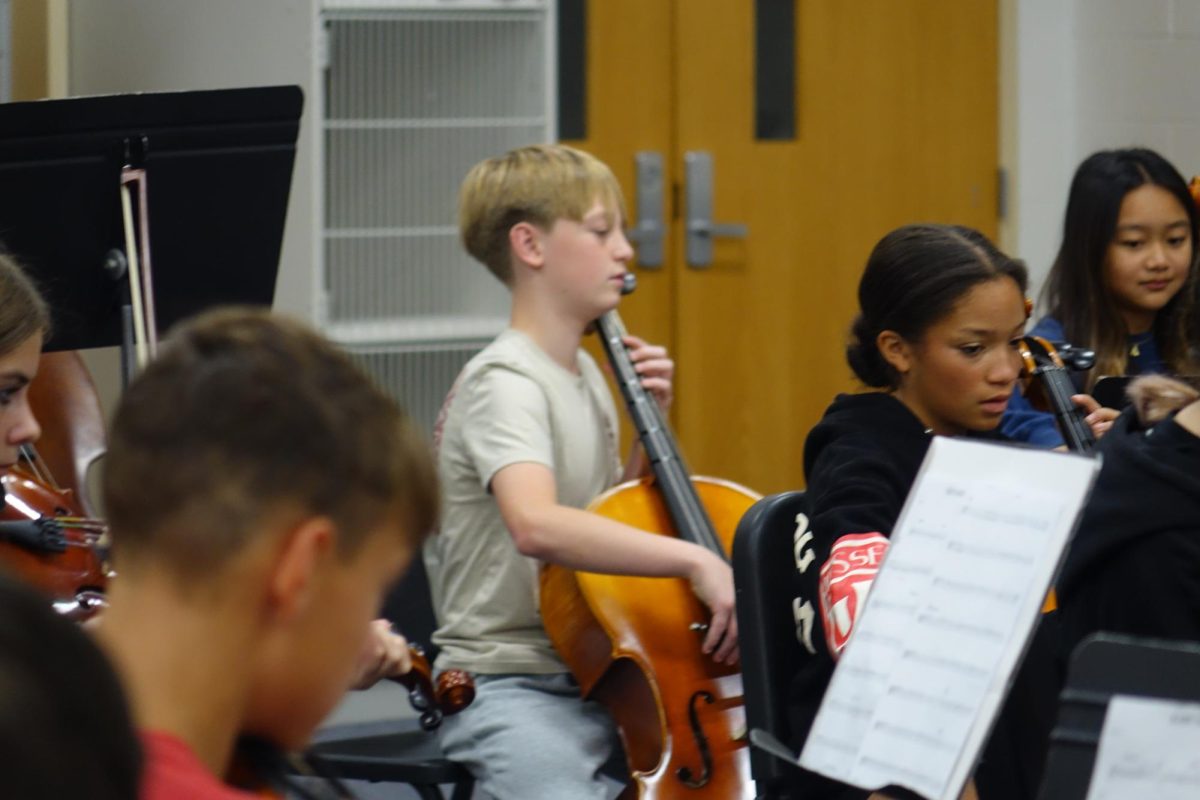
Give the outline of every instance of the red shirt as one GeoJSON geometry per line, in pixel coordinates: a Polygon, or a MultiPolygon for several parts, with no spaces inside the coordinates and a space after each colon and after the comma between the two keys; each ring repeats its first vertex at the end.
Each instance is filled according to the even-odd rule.
{"type": "Polygon", "coordinates": [[[158,731],[143,731],[141,735],[144,763],[141,785],[140,800],[259,800],[262,796],[229,787],[216,778],[197,757],[186,743],[173,735],[158,731]]]}

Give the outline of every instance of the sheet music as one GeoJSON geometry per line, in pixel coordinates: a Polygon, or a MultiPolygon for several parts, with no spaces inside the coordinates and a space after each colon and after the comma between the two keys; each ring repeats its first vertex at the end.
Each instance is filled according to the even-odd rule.
{"type": "Polygon", "coordinates": [[[1115,695],[1110,702],[1102,730],[1087,800],[1121,800],[1144,797],[1156,800],[1194,800],[1200,796],[1200,703],[1115,695]]]}
{"type": "Polygon", "coordinates": [[[835,672],[799,762],[804,767],[869,790],[896,783],[930,798],[957,798],[974,764],[1025,646],[1097,469],[1097,460],[1067,454],[938,437],[934,440],[893,533],[890,549],[835,672]]]}

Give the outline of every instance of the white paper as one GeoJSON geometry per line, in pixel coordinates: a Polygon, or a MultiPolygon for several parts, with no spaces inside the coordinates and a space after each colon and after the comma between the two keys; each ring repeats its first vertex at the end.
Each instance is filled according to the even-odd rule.
{"type": "Polygon", "coordinates": [[[1128,798],[1152,798],[1156,800],[1196,800],[1200,795],[1200,704],[1150,698],[1115,695],[1112,699],[1105,717],[1087,800],[1124,800],[1128,798]]]}
{"type": "Polygon", "coordinates": [[[905,786],[928,798],[957,798],[975,762],[1043,605],[1044,599],[1097,470],[1097,460],[1062,453],[935,437],[892,535],[890,548],[851,638],[843,652],[799,762],[802,766],[846,783],[873,790],[891,784],[905,786]]]}

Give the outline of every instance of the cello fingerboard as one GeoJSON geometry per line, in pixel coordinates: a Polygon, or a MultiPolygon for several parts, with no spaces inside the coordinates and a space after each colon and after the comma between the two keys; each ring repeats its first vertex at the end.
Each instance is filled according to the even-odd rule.
{"type": "Polygon", "coordinates": [[[640,441],[649,461],[658,488],[678,535],[682,538],[705,547],[727,559],[715,529],[697,494],[674,437],[656,402],[644,388],[623,341],[627,331],[615,309],[606,313],[596,321],[597,331],[640,441]]]}

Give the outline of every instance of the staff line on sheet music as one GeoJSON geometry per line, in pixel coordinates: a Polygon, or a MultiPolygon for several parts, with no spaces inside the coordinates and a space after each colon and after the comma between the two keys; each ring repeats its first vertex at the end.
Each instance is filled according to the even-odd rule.
{"type": "Polygon", "coordinates": [[[894,602],[880,599],[873,601],[872,608],[898,612],[904,615],[909,615],[917,613],[920,607],[919,603],[912,602],[906,603],[894,602]]]}
{"type": "Polygon", "coordinates": [[[918,729],[881,720],[876,720],[872,727],[873,729],[891,733],[903,735],[910,743],[914,742],[935,749],[943,751],[957,753],[958,749],[957,743],[946,740],[918,729]]]}
{"type": "Polygon", "coordinates": [[[888,686],[888,695],[904,697],[909,697],[961,713],[970,714],[973,710],[971,706],[960,703],[945,697],[941,697],[901,686],[888,686]]]}
{"type": "Polygon", "coordinates": [[[853,633],[860,641],[873,642],[895,649],[903,647],[905,643],[903,638],[898,636],[884,635],[867,629],[863,629],[853,633]]]}
{"type": "Polygon", "coordinates": [[[1006,637],[1004,632],[995,629],[957,620],[927,612],[918,614],[916,621],[919,623],[966,633],[995,641],[1004,641],[1006,637]]]}
{"type": "Polygon", "coordinates": [[[819,734],[815,734],[809,737],[812,741],[825,745],[833,749],[857,756],[859,750],[859,744],[857,741],[853,742],[847,742],[827,736],[819,734]]]}
{"type": "Polygon", "coordinates": [[[926,576],[932,573],[932,569],[928,564],[916,561],[899,560],[888,563],[888,571],[895,573],[904,573],[913,575],[926,576]]]}
{"type": "Polygon", "coordinates": [[[830,707],[836,709],[844,711],[851,716],[859,718],[866,718],[872,716],[874,708],[853,703],[837,702],[830,702],[830,707]]]}
{"type": "Polygon", "coordinates": [[[903,659],[918,663],[922,663],[955,671],[978,678],[987,678],[991,675],[989,670],[979,668],[971,664],[944,657],[929,656],[913,650],[906,650],[902,655],[903,659]]]}
{"type": "Polygon", "coordinates": [[[1022,598],[1020,594],[980,584],[961,581],[943,577],[934,577],[933,586],[944,586],[959,592],[985,595],[1008,603],[1017,602],[1022,598]]]}
{"type": "Polygon", "coordinates": [[[953,552],[959,552],[969,555],[993,559],[999,559],[1026,565],[1035,563],[1036,558],[1017,552],[1003,550],[982,545],[969,545],[956,542],[951,542],[946,548],[953,552]]]}
{"type": "Polygon", "coordinates": [[[962,509],[963,516],[993,523],[999,522],[1003,525],[1042,532],[1048,528],[1052,520],[1048,519],[1046,515],[1031,515],[1013,511],[1004,511],[972,505],[965,505],[962,509]]]}
{"type": "Polygon", "coordinates": [[[883,681],[888,679],[888,673],[870,669],[866,667],[861,667],[850,664],[841,667],[843,672],[849,676],[866,678],[870,679],[883,681]]]}

